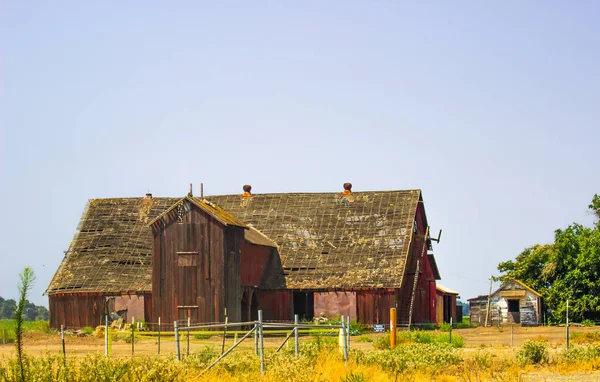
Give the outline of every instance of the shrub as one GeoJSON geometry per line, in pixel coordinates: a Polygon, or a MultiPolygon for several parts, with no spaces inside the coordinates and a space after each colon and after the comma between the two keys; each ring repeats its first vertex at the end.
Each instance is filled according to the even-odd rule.
{"type": "Polygon", "coordinates": [[[389,350],[390,348],[390,336],[388,333],[387,335],[379,337],[375,340],[374,339],[373,345],[376,350],[389,350]]]}
{"type": "Polygon", "coordinates": [[[590,326],[595,326],[595,322],[594,321],[589,319],[586,319],[582,321],[581,324],[585,326],[592,327],[590,326]]]}
{"type": "Polygon", "coordinates": [[[217,334],[211,333],[193,333],[192,336],[195,339],[202,340],[206,340],[211,338],[217,334]]]}
{"type": "Polygon", "coordinates": [[[449,332],[451,328],[450,324],[448,323],[444,323],[440,326],[439,330],[442,332],[449,332]]]}
{"type": "Polygon", "coordinates": [[[516,355],[517,361],[522,365],[547,363],[549,356],[547,343],[542,341],[538,341],[526,340],[523,344],[521,348],[516,355]]]}
{"type": "MultiPolygon", "coordinates": [[[[130,332],[124,331],[126,332],[117,332],[112,335],[112,339],[115,341],[122,341],[127,343],[131,343],[132,341],[132,336],[131,332],[130,332]]],[[[134,338],[135,343],[139,343],[140,337],[136,335],[135,335],[134,338]]]]}
{"type": "Polygon", "coordinates": [[[88,326],[81,329],[81,333],[88,335],[92,335],[94,333],[94,329],[91,327],[88,326]]]}
{"type": "Polygon", "coordinates": [[[600,359],[600,345],[589,345],[587,346],[572,346],[566,349],[562,352],[560,356],[560,360],[568,363],[577,362],[585,362],[600,359]]]}

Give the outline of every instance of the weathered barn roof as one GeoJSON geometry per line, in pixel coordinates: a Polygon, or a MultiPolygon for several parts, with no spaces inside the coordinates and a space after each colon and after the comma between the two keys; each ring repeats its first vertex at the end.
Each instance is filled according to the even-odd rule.
{"type": "Polygon", "coordinates": [[[520,280],[515,279],[504,282],[496,291],[492,292],[492,296],[508,288],[509,287],[513,286],[513,283],[515,283],[527,290],[528,290],[539,297],[542,297],[542,295],[530,287],[520,280]]]}
{"type": "Polygon", "coordinates": [[[338,193],[302,193],[256,194],[250,197],[235,195],[211,196],[207,198],[243,221],[254,226],[278,244],[288,289],[357,288],[389,288],[401,286],[413,231],[416,211],[421,195],[420,190],[404,191],[389,191],[355,192],[349,195],[338,193]]]}
{"type": "Polygon", "coordinates": [[[82,215],[79,226],[62,262],[45,293],[102,291],[108,293],[133,292],[151,292],[152,231],[147,227],[149,222],[174,204],[179,198],[111,198],[109,199],[90,199],[82,215]]]}
{"type": "MultiPolygon", "coordinates": [[[[278,245],[288,288],[295,289],[357,288],[389,288],[401,286],[413,232],[415,214],[421,195],[420,190],[356,192],[349,195],[338,193],[305,193],[259,194],[248,197],[237,195],[212,196],[206,198],[218,206],[213,207],[259,230],[278,245]]],[[[151,289],[151,271],[152,235],[149,223],[174,205],[181,198],[114,198],[110,199],[91,199],[83,214],[76,234],[46,293],[101,291],[105,293],[142,292],[150,293],[151,289]]]]}
{"type": "Polygon", "coordinates": [[[177,201],[165,211],[155,218],[151,220],[148,224],[150,226],[183,204],[181,202],[187,201],[191,203],[207,213],[224,225],[230,225],[248,228],[246,224],[228,212],[208,201],[198,198],[187,196],[177,201]]]}
{"type": "Polygon", "coordinates": [[[438,283],[436,283],[436,290],[440,292],[445,294],[449,294],[458,295],[459,293],[438,283]]]}

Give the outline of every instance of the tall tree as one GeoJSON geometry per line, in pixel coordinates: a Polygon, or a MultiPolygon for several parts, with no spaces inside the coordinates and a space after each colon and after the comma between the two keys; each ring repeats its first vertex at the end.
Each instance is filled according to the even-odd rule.
{"type": "Polygon", "coordinates": [[[549,318],[555,322],[564,322],[565,318],[566,303],[569,299],[571,320],[579,321],[585,319],[600,320],[600,197],[595,195],[589,207],[599,220],[594,227],[585,227],[579,224],[575,223],[563,230],[556,230],[553,244],[531,246],[516,257],[515,261],[510,260],[499,264],[498,269],[503,275],[498,279],[505,281],[512,279],[520,279],[542,294],[546,305],[550,309],[549,318]]]}
{"type": "Polygon", "coordinates": [[[15,312],[17,307],[16,302],[16,301],[12,299],[8,299],[3,302],[1,307],[0,310],[0,318],[10,319],[13,318],[14,312],[15,312]]]}

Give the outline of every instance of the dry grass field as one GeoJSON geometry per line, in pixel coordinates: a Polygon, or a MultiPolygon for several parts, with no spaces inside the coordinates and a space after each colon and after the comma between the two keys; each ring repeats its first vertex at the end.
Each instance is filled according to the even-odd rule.
{"type": "MultiPolygon", "coordinates": [[[[465,381],[505,380],[510,381],[600,381],[600,358],[565,358],[565,327],[536,327],[524,328],[515,326],[513,336],[514,346],[511,346],[511,327],[476,328],[453,330],[453,336],[461,336],[464,341],[464,347],[445,350],[432,358],[437,363],[442,356],[442,366],[433,368],[418,366],[390,374],[390,368],[398,367],[398,361],[386,366],[386,357],[413,357],[410,344],[404,344],[407,353],[375,350],[374,344],[382,340],[383,334],[367,334],[351,338],[351,359],[348,367],[344,366],[339,353],[335,348],[335,339],[329,339],[329,351],[321,350],[320,356],[313,354],[309,364],[313,367],[323,369],[319,377],[308,377],[299,370],[292,379],[286,379],[287,372],[280,371],[288,362],[295,363],[292,353],[293,342],[289,342],[282,350],[282,359],[272,354],[283,338],[265,337],[265,349],[269,355],[267,380],[305,380],[368,381],[407,380],[465,381]],[[517,363],[518,353],[527,339],[544,342],[549,353],[549,362],[533,365],[521,365],[517,363]],[[329,373],[329,369],[338,371],[329,373]],[[379,362],[375,357],[382,357],[379,362]]],[[[226,365],[201,377],[198,372],[187,371],[174,380],[210,380],[217,375],[223,380],[250,380],[260,377],[253,354],[254,342],[250,337],[234,351],[226,365]],[[240,367],[247,371],[236,374],[235,367],[240,367]],[[252,366],[248,366],[243,362],[249,362],[252,366]]],[[[157,341],[151,338],[141,338],[134,343],[135,354],[132,358],[132,343],[114,340],[111,346],[111,355],[115,362],[157,362],[157,341]]],[[[73,363],[99,362],[96,357],[104,357],[104,339],[91,336],[66,336],[65,346],[68,360],[73,363]]],[[[28,332],[25,337],[24,347],[27,354],[38,359],[61,358],[61,340],[59,335],[36,332],[28,332]]],[[[207,339],[191,338],[189,363],[199,354],[206,354],[208,348],[215,354],[220,353],[222,338],[217,335],[207,339]]],[[[572,341],[576,347],[582,338],[600,339],[600,329],[595,327],[571,327],[572,341]]],[[[160,358],[170,366],[176,349],[173,336],[162,338],[160,358]]],[[[13,344],[0,345],[0,364],[14,358],[15,348],[13,344]]],[[[300,339],[301,350],[313,349],[316,338],[307,336],[300,339]]],[[[187,352],[187,342],[184,338],[181,342],[181,352],[185,360],[187,352]]],[[[225,349],[233,343],[232,336],[227,336],[225,349]]]]}

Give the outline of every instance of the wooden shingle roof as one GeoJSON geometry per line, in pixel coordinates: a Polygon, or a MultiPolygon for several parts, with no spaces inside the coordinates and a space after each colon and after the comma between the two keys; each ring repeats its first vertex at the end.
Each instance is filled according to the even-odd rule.
{"type": "MultiPolygon", "coordinates": [[[[305,193],[259,194],[248,197],[237,195],[212,196],[206,198],[211,203],[201,202],[234,225],[251,225],[265,235],[269,245],[278,245],[286,279],[286,287],[294,289],[363,288],[392,288],[401,286],[413,232],[415,215],[420,198],[420,190],[357,192],[348,195],[337,193],[305,193]]],[[[175,204],[181,198],[113,198],[109,199],[91,199],[82,216],[79,227],[60,266],[45,293],[73,292],[136,293],[148,293],[152,290],[151,279],[152,232],[148,224],[175,204]]]]}
{"type": "Polygon", "coordinates": [[[288,288],[295,289],[356,288],[392,288],[401,286],[413,232],[415,215],[420,196],[420,190],[388,191],[356,192],[349,195],[338,193],[305,193],[259,194],[248,197],[237,195],[211,196],[206,198],[248,224],[252,225],[278,244],[288,288]]]}
{"type": "Polygon", "coordinates": [[[83,213],[76,233],[58,269],[45,293],[74,292],[99,292],[112,293],[135,292],[151,292],[152,233],[148,223],[175,203],[179,198],[110,198],[106,199],[90,199],[83,213]]]}

